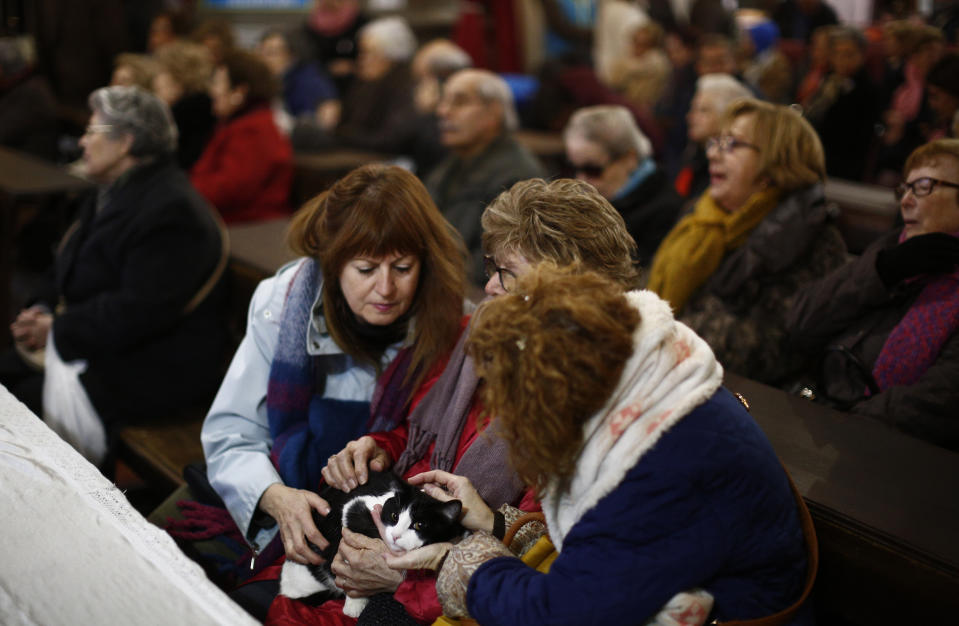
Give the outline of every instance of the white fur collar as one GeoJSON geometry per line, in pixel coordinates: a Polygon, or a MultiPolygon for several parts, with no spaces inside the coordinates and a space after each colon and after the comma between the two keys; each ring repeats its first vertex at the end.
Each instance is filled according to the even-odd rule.
{"type": "Polygon", "coordinates": [[[557,493],[555,482],[549,486],[543,499],[543,507],[552,541],[559,551],[567,533],[599,500],[617,487],[627,473],[667,430],[713,394],[721,385],[723,370],[707,343],[685,325],[675,320],[668,304],[651,291],[628,292],[627,299],[640,312],[641,320],[633,335],[634,352],[626,364],[618,384],[604,408],[586,422],[583,432],[584,442],[568,492],[557,493]]]}

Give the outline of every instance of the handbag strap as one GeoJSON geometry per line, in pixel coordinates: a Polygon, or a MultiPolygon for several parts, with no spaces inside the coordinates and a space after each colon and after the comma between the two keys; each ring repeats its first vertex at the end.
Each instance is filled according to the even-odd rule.
{"type": "Polygon", "coordinates": [[[805,502],[788,471],[783,467],[797,505],[807,553],[807,568],[804,588],[799,598],[792,605],[777,613],[757,619],[720,622],[714,620],[711,624],[721,624],[725,626],[781,626],[789,623],[807,600],[813,588],[818,570],[819,558],[818,542],[812,518],[805,502]]]}
{"type": "Polygon", "coordinates": [[[510,546],[515,536],[522,528],[525,524],[538,521],[545,525],[546,521],[543,512],[529,512],[522,515],[513,522],[505,534],[502,541],[505,546],[510,546]]]}

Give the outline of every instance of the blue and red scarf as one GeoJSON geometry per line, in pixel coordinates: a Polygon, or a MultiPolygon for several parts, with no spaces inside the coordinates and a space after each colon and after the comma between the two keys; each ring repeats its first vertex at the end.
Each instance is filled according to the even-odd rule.
{"type": "Polygon", "coordinates": [[[307,333],[313,315],[312,308],[322,286],[322,274],[316,260],[308,259],[299,266],[289,288],[282,313],[277,346],[270,370],[266,401],[269,426],[273,442],[271,458],[286,485],[294,488],[315,489],[321,480],[321,472],[329,456],[338,452],[350,441],[366,433],[370,412],[370,402],[325,398],[317,381],[323,377],[320,359],[307,353],[307,333]]]}

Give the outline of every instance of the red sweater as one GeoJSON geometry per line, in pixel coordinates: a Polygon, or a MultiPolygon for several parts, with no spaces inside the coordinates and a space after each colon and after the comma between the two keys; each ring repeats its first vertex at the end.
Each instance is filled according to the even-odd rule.
{"type": "Polygon", "coordinates": [[[251,110],[220,125],[191,171],[191,182],[204,197],[217,208],[227,224],[267,219],[288,215],[290,211],[289,198],[293,175],[293,158],[291,143],[276,127],[270,107],[263,106],[251,110]]]}

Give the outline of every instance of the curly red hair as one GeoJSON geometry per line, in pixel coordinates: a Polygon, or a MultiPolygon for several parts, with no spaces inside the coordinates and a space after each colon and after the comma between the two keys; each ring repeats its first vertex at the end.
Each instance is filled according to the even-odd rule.
{"type": "Polygon", "coordinates": [[[639,312],[627,301],[621,285],[597,273],[583,270],[578,264],[562,267],[545,261],[520,278],[514,291],[487,302],[474,317],[468,347],[480,377],[485,381],[480,393],[488,413],[497,416],[510,449],[511,464],[523,480],[541,491],[553,476],[564,486],[573,473],[583,438],[582,425],[607,402],[633,350],[632,334],[640,321],[639,312]]]}

